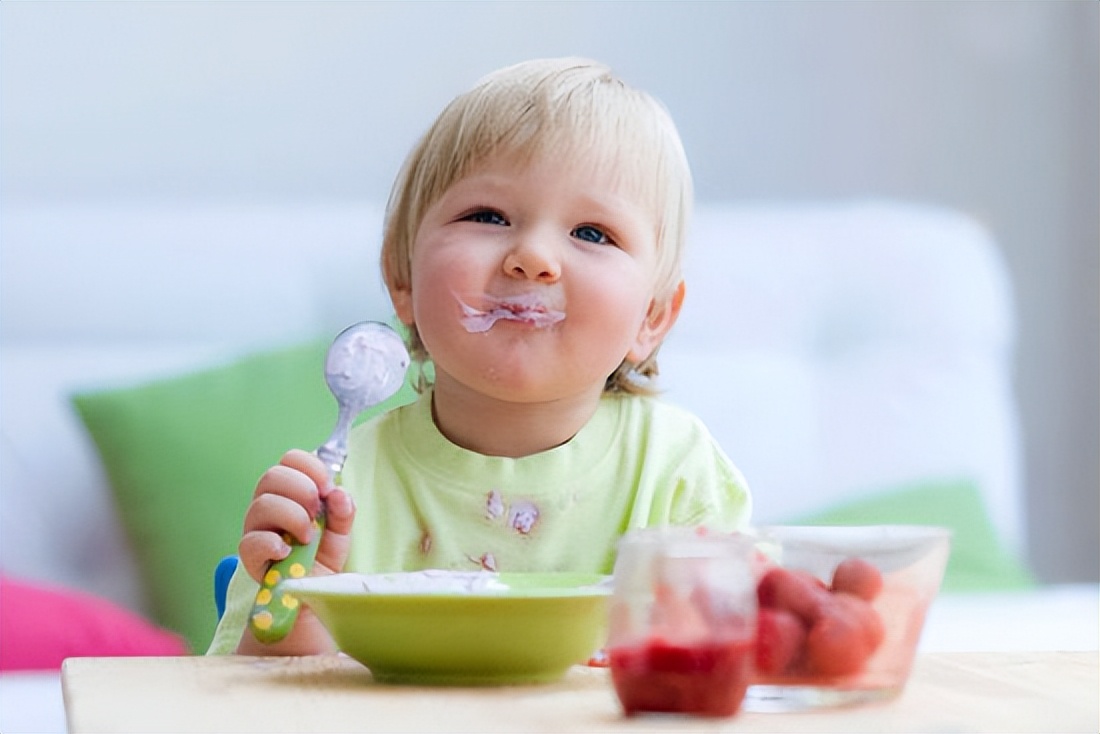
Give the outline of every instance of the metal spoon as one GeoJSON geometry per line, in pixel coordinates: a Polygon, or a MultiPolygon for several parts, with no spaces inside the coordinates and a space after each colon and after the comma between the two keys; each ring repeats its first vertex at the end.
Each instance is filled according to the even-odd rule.
{"type": "MultiPolygon", "coordinates": [[[[403,383],[410,359],[401,338],[388,325],[369,321],[355,324],[340,333],[329,348],[325,362],[325,380],[338,405],[337,422],[329,438],[315,452],[327,466],[334,481],[338,484],[347,452],[347,438],[353,420],[359,413],[390,398],[403,383]]],[[[315,519],[311,541],[303,546],[292,543],[292,550],[287,557],[270,565],[263,578],[249,620],[253,635],[262,642],[271,643],[283,639],[292,628],[298,612],[298,600],[277,587],[283,578],[299,578],[307,575],[312,567],[325,523],[324,503],[315,519]]]]}

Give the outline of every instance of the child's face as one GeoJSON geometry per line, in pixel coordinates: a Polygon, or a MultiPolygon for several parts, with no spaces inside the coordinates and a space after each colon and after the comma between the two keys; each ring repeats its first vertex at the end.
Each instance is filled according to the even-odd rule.
{"type": "Polygon", "coordinates": [[[675,307],[651,309],[656,263],[656,225],[653,210],[606,175],[562,161],[544,160],[523,166],[507,159],[493,159],[454,184],[426,211],[412,247],[411,288],[391,290],[399,319],[416,327],[435,366],[437,390],[450,382],[494,398],[516,402],[538,402],[584,395],[599,396],[606,378],[627,357],[638,362],[654,350],[675,318],[675,307]]]}

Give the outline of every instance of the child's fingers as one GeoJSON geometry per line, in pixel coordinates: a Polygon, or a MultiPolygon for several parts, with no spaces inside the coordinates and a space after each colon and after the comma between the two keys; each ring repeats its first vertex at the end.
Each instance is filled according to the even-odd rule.
{"type": "Polygon", "coordinates": [[[272,562],[285,558],[290,553],[290,547],[278,533],[267,531],[253,531],[244,533],[238,547],[238,553],[241,563],[252,578],[258,582],[262,581],[263,576],[272,562]]]}
{"type": "Polygon", "coordinates": [[[297,449],[291,449],[281,457],[279,464],[302,473],[309,477],[316,486],[320,489],[331,486],[331,479],[329,470],[315,453],[297,449]]]}
{"type": "MultiPolygon", "coordinates": [[[[321,508],[321,490],[313,478],[309,475],[294,468],[279,464],[267,469],[257,483],[254,493],[254,501],[268,495],[286,498],[304,507],[314,517],[321,508]]],[[[327,492],[327,485],[321,485],[327,492]]]]}
{"type": "Polygon", "coordinates": [[[316,562],[332,572],[340,572],[346,563],[350,547],[350,535],[355,513],[355,508],[351,496],[342,489],[333,488],[326,499],[326,528],[319,547],[316,562]]]}
{"type": "Polygon", "coordinates": [[[325,503],[326,529],[318,549],[316,561],[324,570],[339,571],[345,565],[350,545],[349,537],[355,510],[350,495],[332,484],[327,468],[315,455],[300,450],[286,452],[278,464],[264,472],[257,484],[253,500],[247,509],[239,552],[247,570],[254,579],[260,580],[271,562],[285,558],[289,552],[289,543],[309,543],[314,532],[314,519],[321,510],[323,496],[325,503]]]}
{"type": "Polygon", "coordinates": [[[350,534],[355,514],[355,507],[351,495],[341,488],[336,487],[331,490],[326,499],[326,514],[327,522],[326,527],[327,531],[345,535],[350,534]]]}
{"type": "Polygon", "coordinates": [[[256,531],[272,532],[284,536],[283,540],[288,542],[293,539],[302,544],[307,543],[312,539],[313,527],[312,516],[299,501],[273,493],[259,495],[247,508],[244,523],[244,534],[256,531]]]}

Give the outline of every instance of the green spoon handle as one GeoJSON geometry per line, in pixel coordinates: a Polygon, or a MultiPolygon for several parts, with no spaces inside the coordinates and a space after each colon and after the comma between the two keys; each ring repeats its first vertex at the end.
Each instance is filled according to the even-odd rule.
{"type": "Polygon", "coordinates": [[[290,542],[291,550],[287,557],[270,565],[263,578],[249,617],[249,625],[255,638],[263,643],[269,644],[283,640],[293,627],[299,612],[299,600],[278,586],[283,579],[304,577],[311,571],[325,526],[325,510],[322,502],[322,508],[314,519],[312,538],[306,545],[290,542]]]}

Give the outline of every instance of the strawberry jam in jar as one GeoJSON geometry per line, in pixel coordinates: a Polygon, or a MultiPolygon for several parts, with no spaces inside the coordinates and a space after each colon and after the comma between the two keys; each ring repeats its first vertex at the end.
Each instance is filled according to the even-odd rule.
{"type": "Polygon", "coordinates": [[[753,672],[757,596],[752,569],[753,543],[746,537],[682,528],[634,530],[622,539],[615,568],[608,646],[609,667],[615,690],[626,716],[649,712],[728,717],[738,712],[753,672]]]}

